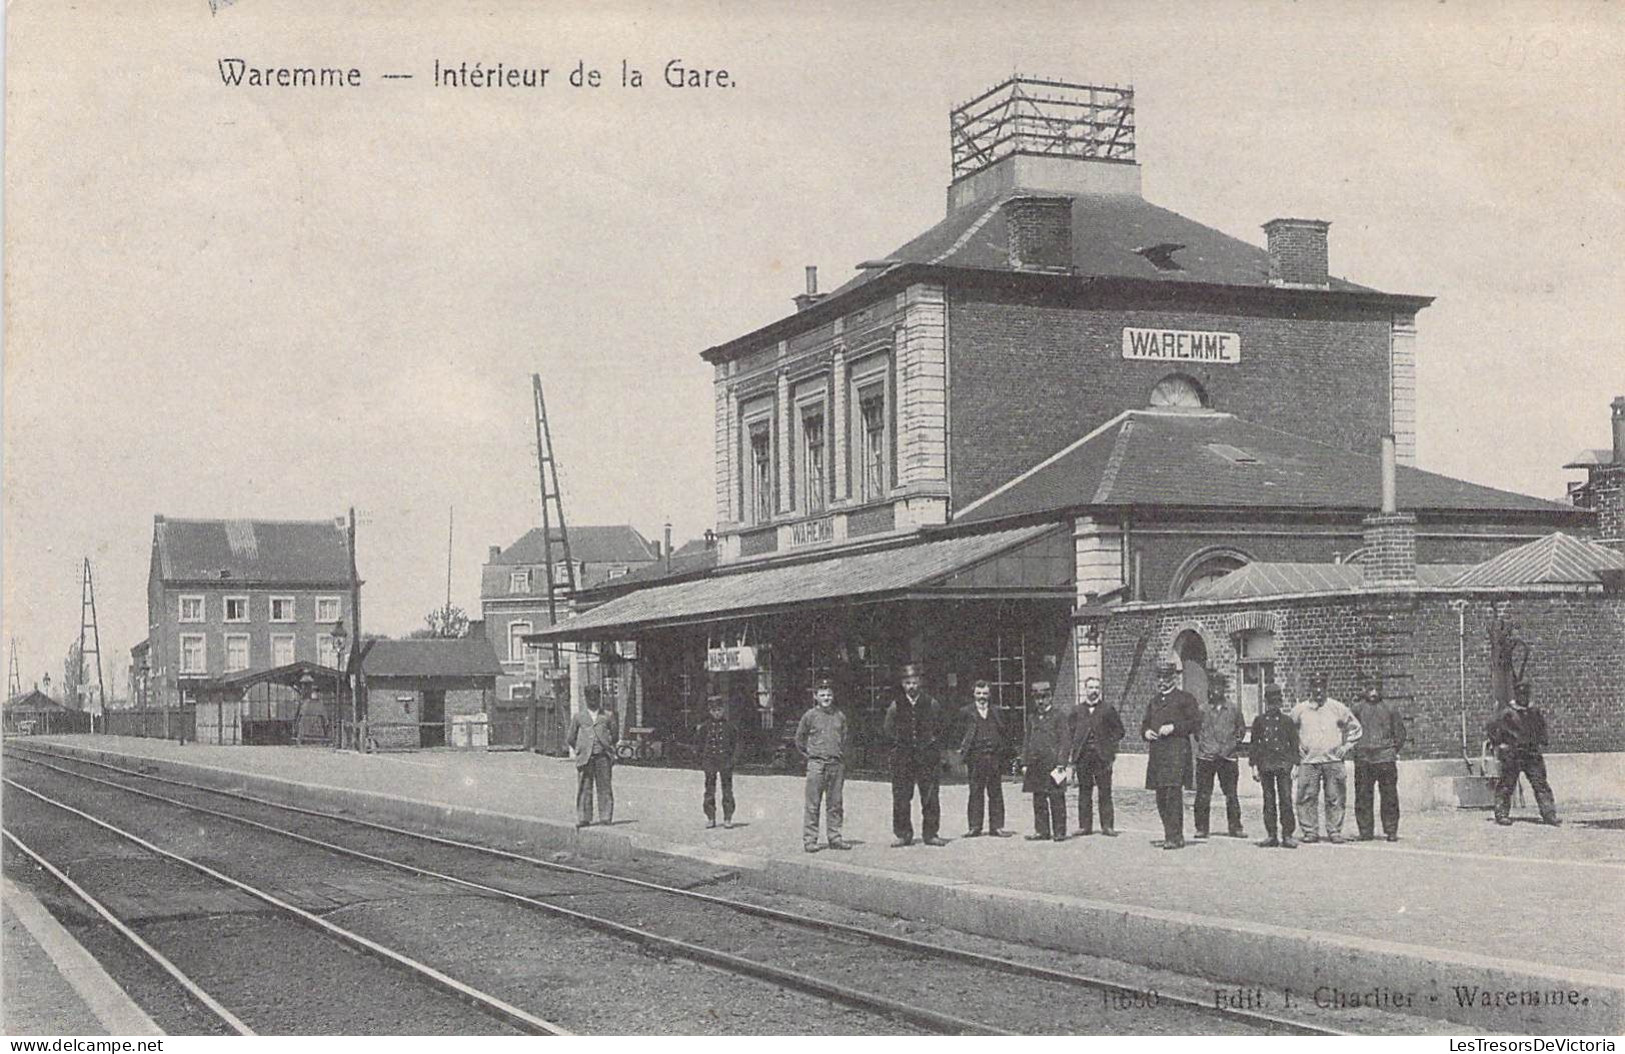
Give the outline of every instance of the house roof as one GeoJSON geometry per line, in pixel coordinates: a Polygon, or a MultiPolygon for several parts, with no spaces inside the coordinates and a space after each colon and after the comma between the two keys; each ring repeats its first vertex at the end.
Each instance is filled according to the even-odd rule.
{"type": "MultiPolygon", "coordinates": [[[[1197,593],[1183,598],[1190,600],[1232,600],[1264,597],[1352,591],[1361,588],[1364,583],[1361,565],[1357,562],[1338,563],[1254,562],[1213,581],[1197,593]]],[[[1451,581],[1470,566],[1457,564],[1417,565],[1417,581],[1420,586],[1441,586],[1451,581]]]]}
{"type": "Polygon", "coordinates": [[[1609,448],[1588,448],[1573,456],[1563,468],[1586,468],[1606,466],[1614,463],[1613,450],[1609,448]]]}
{"type": "MultiPolygon", "coordinates": [[[[956,513],[954,523],[979,522],[1093,506],[1213,507],[1242,509],[1370,511],[1380,506],[1381,458],[1354,453],[1218,412],[1152,409],[1127,411],[956,513]]],[[[1574,506],[1487,487],[1401,465],[1396,478],[1399,508],[1420,512],[1484,511],[1576,515],[1574,506]]]]}
{"type": "Polygon", "coordinates": [[[179,519],[155,516],[154,537],[155,563],[163,582],[240,582],[245,584],[347,586],[351,578],[346,526],[339,520],[307,521],[179,519]]]}
{"type": "Polygon", "coordinates": [[[484,635],[455,638],[429,638],[372,641],[363,658],[363,668],[368,677],[438,677],[493,678],[503,673],[491,643],[484,635]]]}
{"type": "MultiPolygon", "coordinates": [[[[656,560],[659,555],[654,546],[628,524],[570,526],[568,532],[572,560],[578,563],[638,563],[656,560]]],[[[539,565],[547,562],[542,527],[532,529],[489,562],[494,565],[539,565]]],[[[552,528],[553,560],[562,560],[561,542],[564,533],[558,528],[552,528]]]]}
{"type": "Polygon", "coordinates": [[[69,709],[37,689],[6,699],[3,705],[5,710],[16,712],[64,712],[69,709]]]}
{"type": "Polygon", "coordinates": [[[919,589],[1057,530],[1055,524],[1041,524],[1014,529],[942,538],[908,545],[834,555],[820,560],[718,574],[644,588],[612,600],[526,639],[546,641],[599,639],[605,633],[753,615],[796,605],[870,600],[919,589]]]}
{"type": "MultiPolygon", "coordinates": [[[[1267,250],[1129,194],[1044,194],[1048,197],[1071,197],[1072,265],[1075,276],[1137,279],[1167,283],[1176,282],[1269,287],[1267,250]],[[1174,268],[1159,268],[1150,257],[1163,254],[1141,251],[1160,247],[1174,268]]],[[[1006,202],[1033,192],[1014,190],[989,201],[962,208],[884,257],[885,262],[926,264],[978,270],[1017,271],[1009,254],[1006,202]]],[[[836,296],[861,286],[883,273],[885,269],[871,266],[832,293],[836,296]]],[[[1374,292],[1366,287],[1333,276],[1329,284],[1332,291],[1374,292]]]]}
{"type": "Polygon", "coordinates": [[[1468,569],[1448,584],[1453,586],[1477,588],[1530,585],[1597,585],[1601,574],[1625,575],[1625,555],[1594,543],[1556,532],[1510,550],[1468,569]]]}

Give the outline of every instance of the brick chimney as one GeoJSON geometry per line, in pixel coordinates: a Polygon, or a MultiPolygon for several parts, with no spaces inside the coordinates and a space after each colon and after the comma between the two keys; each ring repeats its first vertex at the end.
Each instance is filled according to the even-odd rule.
{"type": "Polygon", "coordinates": [[[1268,278],[1271,285],[1323,289],[1328,287],[1328,232],[1330,224],[1326,221],[1290,218],[1276,218],[1263,225],[1268,241],[1268,278]]]}
{"type": "Polygon", "coordinates": [[[1009,199],[1002,207],[1007,229],[1008,252],[1011,266],[1019,270],[1055,272],[1069,272],[1072,268],[1072,201],[1070,197],[1023,195],[1009,199]]]}
{"type": "Polygon", "coordinates": [[[1625,396],[1616,396],[1611,404],[1612,418],[1612,463],[1616,466],[1625,466],[1625,396]]]}
{"type": "Polygon", "coordinates": [[[498,545],[490,545],[488,548],[488,563],[494,563],[499,559],[502,551],[502,547],[498,545]]]}
{"type": "Polygon", "coordinates": [[[1368,586],[1416,584],[1416,560],[1415,515],[1397,512],[1397,474],[1394,436],[1385,434],[1382,441],[1382,505],[1379,513],[1367,517],[1363,522],[1364,552],[1361,565],[1364,584],[1368,586]]]}
{"type": "Polygon", "coordinates": [[[806,292],[793,298],[798,312],[804,311],[823,299],[828,295],[818,293],[817,266],[807,266],[805,270],[806,280],[806,292]]]}

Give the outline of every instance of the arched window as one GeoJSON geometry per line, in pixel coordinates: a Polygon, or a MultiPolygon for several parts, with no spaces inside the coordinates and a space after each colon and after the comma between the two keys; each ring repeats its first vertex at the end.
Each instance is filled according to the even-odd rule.
{"type": "Polygon", "coordinates": [[[1183,374],[1174,373],[1167,376],[1158,381],[1151,391],[1149,405],[1155,408],[1173,408],[1200,409],[1208,406],[1208,398],[1206,392],[1196,380],[1183,374]]]}
{"type": "Polygon", "coordinates": [[[1202,596],[1225,576],[1253,561],[1247,553],[1229,548],[1211,548],[1193,554],[1182,564],[1173,577],[1169,594],[1169,600],[1192,599],[1202,596]]]}

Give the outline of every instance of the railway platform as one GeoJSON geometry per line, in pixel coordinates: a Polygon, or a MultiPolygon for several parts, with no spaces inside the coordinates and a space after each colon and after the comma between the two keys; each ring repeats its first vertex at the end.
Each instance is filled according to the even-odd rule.
{"type": "MultiPolygon", "coordinates": [[[[1527,812],[1511,827],[1497,827],[1483,810],[1435,811],[1405,817],[1401,841],[1312,845],[1289,851],[1255,846],[1263,831],[1256,805],[1243,804],[1249,838],[1216,837],[1170,854],[1149,844],[1160,832],[1149,793],[1133,787],[1117,791],[1119,838],[1075,837],[1063,843],[964,837],[965,786],[942,788],[944,847],[891,848],[889,784],[848,780],[844,833],[854,851],[805,854],[801,844],[801,779],[784,775],[736,775],[739,827],[707,830],[700,807],[701,777],[693,771],[623,765],[615,773],[615,823],[577,831],[574,826],[576,771],[568,760],[518,753],[433,752],[363,755],[314,748],[209,746],[115,736],[36,737],[27,744],[321,809],[336,810],[481,841],[598,856],[665,854],[729,865],[754,885],[954,928],[1212,978],[1214,998],[1281,1007],[1295,1001],[1395,1009],[1488,1032],[1618,1033],[1625,1022],[1625,802],[1561,803],[1566,825],[1544,828],[1527,812]]],[[[1020,835],[1032,830],[1030,801],[1007,782],[1008,826],[1020,835]]],[[[1351,808],[1344,835],[1355,833],[1351,808]]]]}
{"type": "Polygon", "coordinates": [[[10,1036],[116,1035],[121,1036],[148,1036],[162,1034],[160,1029],[31,892],[4,878],[0,893],[0,940],[4,963],[0,973],[0,1033],[10,1036]]]}

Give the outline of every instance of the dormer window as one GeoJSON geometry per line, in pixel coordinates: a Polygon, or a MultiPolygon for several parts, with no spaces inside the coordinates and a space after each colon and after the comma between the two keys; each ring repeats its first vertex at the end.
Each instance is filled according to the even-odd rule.
{"type": "Polygon", "coordinates": [[[1150,395],[1149,406],[1155,408],[1200,409],[1208,406],[1208,397],[1201,385],[1193,379],[1182,374],[1171,374],[1156,383],[1150,395]]]}

